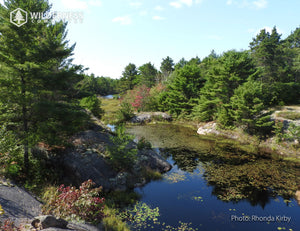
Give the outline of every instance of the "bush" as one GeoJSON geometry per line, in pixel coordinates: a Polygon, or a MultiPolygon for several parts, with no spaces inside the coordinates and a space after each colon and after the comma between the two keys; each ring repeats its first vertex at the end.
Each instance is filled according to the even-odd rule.
{"type": "Polygon", "coordinates": [[[284,138],[289,141],[299,140],[298,141],[299,143],[300,133],[300,126],[294,125],[296,124],[291,123],[289,126],[287,131],[285,135],[284,133],[284,138]]]}
{"type": "Polygon", "coordinates": [[[151,143],[144,138],[146,137],[142,137],[138,142],[137,144],[137,148],[140,150],[145,149],[151,149],[152,147],[151,143]]]}
{"type": "Polygon", "coordinates": [[[130,144],[133,140],[131,136],[126,134],[125,135],[125,130],[124,126],[118,126],[116,130],[117,135],[110,138],[114,145],[108,146],[108,151],[110,160],[112,164],[117,170],[121,170],[125,169],[130,170],[132,167],[137,157],[137,149],[130,144]]]}
{"type": "Polygon", "coordinates": [[[5,171],[1,173],[3,173],[8,177],[13,177],[11,178],[17,177],[22,167],[22,151],[21,146],[18,145],[18,140],[12,132],[8,131],[7,131],[5,127],[0,127],[0,163],[1,169],[5,171]]]}
{"type": "Polygon", "coordinates": [[[81,106],[89,110],[97,117],[101,118],[101,117],[104,113],[104,112],[101,108],[101,102],[99,98],[95,95],[87,97],[81,99],[80,102],[80,106],[81,106]]]}
{"type": "Polygon", "coordinates": [[[131,104],[126,102],[123,102],[122,101],[121,106],[117,113],[117,117],[118,123],[122,123],[130,120],[134,115],[133,108],[131,104]]]}
{"type": "Polygon", "coordinates": [[[82,183],[79,189],[73,187],[61,185],[54,193],[46,195],[44,198],[46,197],[47,201],[42,211],[47,214],[52,214],[56,216],[64,218],[68,220],[82,220],[95,223],[99,223],[104,216],[103,210],[104,208],[104,198],[99,197],[100,191],[101,193],[103,187],[93,188],[94,184],[91,179],[82,183]]]}

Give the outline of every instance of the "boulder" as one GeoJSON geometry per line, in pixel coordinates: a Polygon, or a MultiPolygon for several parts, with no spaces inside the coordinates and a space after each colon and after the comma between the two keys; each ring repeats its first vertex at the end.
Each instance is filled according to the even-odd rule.
{"type": "Polygon", "coordinates": [[[165,120],[169,121],[173,119],[172,118],[169,114],[162,112],[143,112],[143,113],[136,115],[130,120],[130,122],[135,123],[141,123],[150,122],[154,119],[161,120],[165,120]]]}
{"type": "MultiPolygon", "coordinates": [[[[116,172],[108,162],[104,154],[106,146],[113,145],[110,139],[111,134],[101,131],[93,130],[89,130],[75,135],[72,139],[74,146],[74,148],[66,150],[62,155],[61,168],[63,171],[64,178],[63,180],[65,184],[70,184],[78,186],[83,182],[90,179],[98,186],[102,186],[104,191],[110,191],[119,190],[123,191],[136,185],[145,184],[144,180],[141,176],[141,170],[144,168],[151,168],[151,169],[162,173],[170,170],[172,166],[158,154],[151,149],[139,150],[137,160],[132,171],[128,172],[116,172]]],[[[137,144],[133,142],[127,145],[130,148],[137,148],[137,144]]]]}
{"type": "Polygon", "coordinates": [[[47,215],[43,216],[39,216],[34,219],[31,224],[35,228],[40,228],[44,229],[51,228],[57,228],[66,229],[68,224],[68,222],[60,218],[57,218],[53,216],[47,215]]]}
{"type": "Polygon", "coordinates": [[[167,162],[164,158],[153,150],[151,149],[143,149],[138,151],[138,162],[137,164],[143,168],[145,168],[147,167],[151,169],[159,172],[162,173],[168,172],[172,167],[172,165],[167,162]]]}
{"type": "Polygon", "coordinates": [[[206,135],[211,134],[220,135],[220,133],[217,129],[217,124],[213,122],[209,122],[211,123],[207,123],[202,126],[199,127],[197,133],[200,135],[206,135]]]}
{"type": "Polygon", "coordinates": [[[31,223],[32,226],[36,229],[41,230],[54,231],[58,231],[63,230],[61,231],[67,230],[80,231],[100,231],[104,230],[104,229],[101,223],[97,227],[89,224],[81,223],[76,223],[68,222],[60,218],[56,218],[56,217],[49,215],[45,215],[47,216],[41,216],[35,217],[35,218],[31,223]]]}

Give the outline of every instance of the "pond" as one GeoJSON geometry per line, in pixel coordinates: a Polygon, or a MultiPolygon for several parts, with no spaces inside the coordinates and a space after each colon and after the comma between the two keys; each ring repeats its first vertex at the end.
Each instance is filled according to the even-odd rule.
{"type": "Polygon", "coordinates": [[[152,146],[173,165],[173,169],[164,175],[160,181],[153,181],[141,188],[136,189],[137,193],[141,194],[141,205],[145,206],[142,211],[149,211],[151,219],[137,224],[132,222],[133,230],[244,230],[286,230],[295,231],[300,229],[300,207],[294,197],[295,193],[300,185],[300,177],[299,164],[284,161],[279,158],[262,153],[250,146],[241,146],[231,141],[211,139],[197,135],[195,130],[181,126],[170,124],[153,124],[155,125],[135,126],[127,128],[127,132],[134,135],[138,140],[142,137],[151,142],[152,146]]]}

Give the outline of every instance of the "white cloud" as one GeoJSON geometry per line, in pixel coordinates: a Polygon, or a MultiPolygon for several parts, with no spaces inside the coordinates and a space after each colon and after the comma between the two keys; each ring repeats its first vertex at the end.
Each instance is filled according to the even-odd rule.
{"type": "Polygon", "coordinates": [[[233,4],[233,0],[229,0],[225,3],[228,5],[232,5],[233,4]]]}
{"type": "Polygon", "coordinates": [[[121,24],[122,25],[128,25],[132,23],[132,21],[131,17],[127,15],[128,16],[120,16],[113,19],[112,22],[117,22],[121,24]]]}
{"type": "Polygon", "coordinates": [[[254,1],[253,4],[257,9],[261,9],[266,8],[268,4],[267,0],[256,0],[258,1],[254,1]]]}
{"type": "Polygon", "coordinates": [[[152,19],[155,20],[164,20],[166,18],[159,16],[153,16],[152,19]]]}
{"type": "Polygon", "coordinates": [[[84,10],[88,8],[90,6],[94,7],[98,7],[102,6],[102,2],[99,0],[91,0],[87,1],[81,0],[62,0],[62,4],[65,5],[63,6],[69,9],[77,9],[84,10]]]}
{"type": "Polygon", "coordinates": [[[177,8],[177,9],[182,7],[182,4],[179,2],[170,2],[170,4],[172,7],[177,8]]]}
{"type": "Polygon", "coordinates": [[[193,0],[180,0],[181,3],[186,5],[189,6],[189,7],[193,5],[193,0]]]}
{"type": "Polygon", "coordinates": [[[154,8],[156,11],[163,11],[165,9],[159,5],[154,8]]]}
{"type": "Polygon", "coordinates": [[[266,8],[268,4],[268,1],[266,0],[257,0],[253,1],[247,0],[227,0],[226,4],[229,5],[234,5],[239,7],[242,8],[249,7],[247,8],[261,9],[266,8]]]}

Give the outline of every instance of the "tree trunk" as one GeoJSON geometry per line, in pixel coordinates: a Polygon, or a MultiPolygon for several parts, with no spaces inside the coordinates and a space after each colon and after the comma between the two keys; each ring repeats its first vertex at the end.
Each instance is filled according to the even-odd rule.
{"type": "Polygon", "coordinates": [[[24,135],[23,139],[24,155],[24,159],[25,173],[27,174],[29,171],[29,157],[28,152],[29,154],[28,139],[28,123],[27,116],[26,97],[26,83],[25,78],[22,74],[21,76],[21,80],[22,86],[21,85],[22,92],[22,96],[24,100],[24,102],[22,106],[22,110],[23,128],[24,135]]]}

